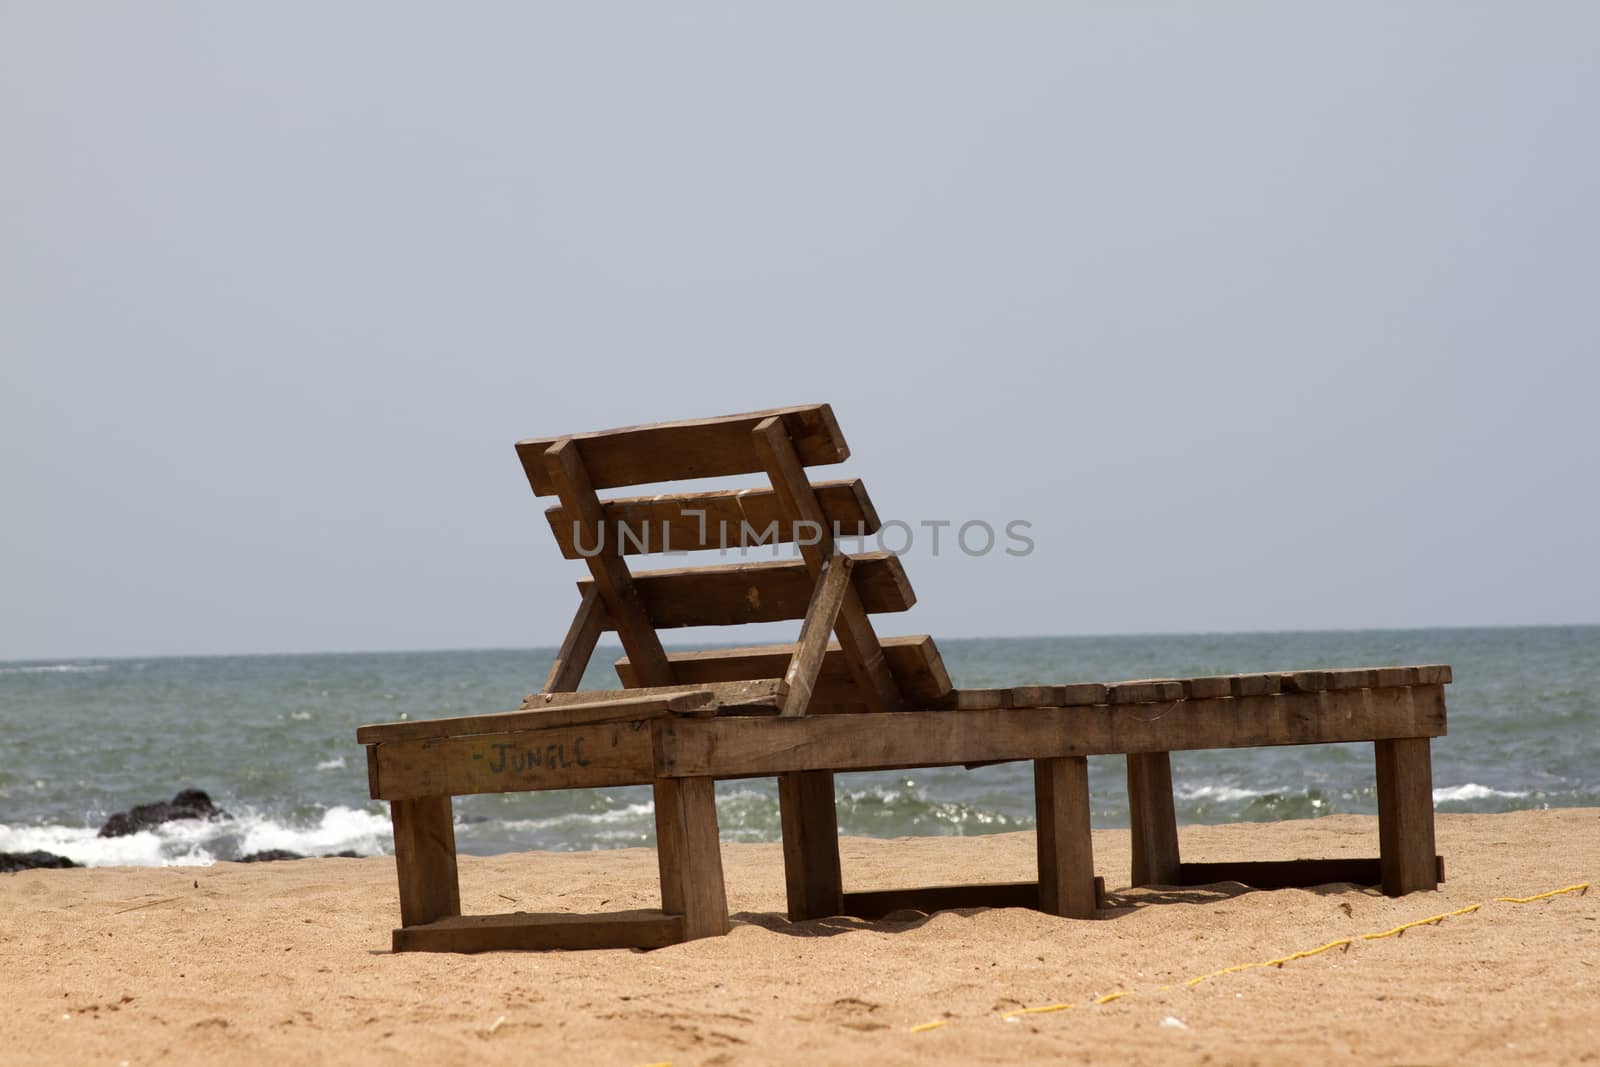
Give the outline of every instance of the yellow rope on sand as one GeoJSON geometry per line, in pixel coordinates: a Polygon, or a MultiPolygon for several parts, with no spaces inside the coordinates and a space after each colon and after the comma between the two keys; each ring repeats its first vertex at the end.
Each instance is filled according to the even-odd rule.
{"type": "Polygon", "coordinates": [[[1046,1005],[1020,1008],[1002,1014],[1001,1018],[1007,1021],[1014,1021],[1018,1018],[1025,1015],[1050,1013],[1073,1009],[1076,1005],[1069,1003],[1058,1003],[1046,1005]]]}
{"type": "Polygon", "coordinates": [[[1313,949],[1300,951],[1286,956],[1264,961],[1236,965],[1190,979],[1183,983],[1185,987],[1191,987],[1209,979],[1250,969],[1273,967],[1280,967],[1289,962],[1314,956],[1336,948],[1347,948],[1352,942],[1352,938],[1333,941],[1313,949]]]}
{"type": "MultiPolygon", "coordinates": [[[[1485,906],[1480,902],[1457,909],[1409,922],[1385,931],[1362,934],[1329,942],[1315,948],[1296,952],[1274,959],[1236,965],[1189,979],[1181,984],[1187,988],[1217,977],[1253,969],[1279,967],[1291,962],[1312,957],[1337,948],[1348,949],[1357,940],[1375,940],[1400,936],[1407,930],[1420,926],[1437,924],[1448,918],[1475,913],[1485,906]]],[[[1525,897],[1495,897],[1493,901],[1520,905],[1571,893],[1585,894],[1592,884],[1584,882],[1525,897]]],[[[1072,1004],[1061,1003],[1034,1007],[1026,1007],[1005,1012],[999,1017],[1006,1021],[1015,1021],[1023,1015],[1048,1013],[1070,1009],[1072,1004]]],[[[1096,1005],[1102,1005],[1132,994],[1133,989],[1105,994],[1091,1002],[1096,1005]]],[[[1160,993],[1177,987],[1170,985],[1158,988],[1160,993]]]]}
{"type": "Polygon", "coordinates": [[[1383,932],[1368,933],[1359,935],[1362,940],[1375,940],[1403,934],[1406,930],[1420,926],[1436,924],[1447,918],[1475,912],[1482,907],[1482,903],[1477,903],[1463,908],[1406,923],[1383,932]]]}
{"type": "Polygon", "coordinates": [[[947,1025],[949,1019],[940,1019],[908,1027],[908,1032],[914,1034],[933,1030],[947,1025]]]}
{"type": "Polygon", "coordinates": [[[1524,904],[1564,894],[1577,892],[1581,895],[1590,888],[1590,883],[1579,883],[1527,897],[1501,897],[1493,898],[1498,902],[1504,902],[1516,904],[1524,904]]]}

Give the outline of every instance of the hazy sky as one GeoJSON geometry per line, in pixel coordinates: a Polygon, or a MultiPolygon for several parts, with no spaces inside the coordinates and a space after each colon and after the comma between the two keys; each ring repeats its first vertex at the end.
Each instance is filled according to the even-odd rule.
{"type": "Polygon", "coordinates": [[[904,4],[70,4],[0,2],[0,658],[553,644],[565,629],[583,565],[561,560],[511,450],[516,438],[821,400],[833,403],[856,457],[816,475],[861,474],[885,518],[1031,520],[1037,551],[1023,559],[914,552],[905,561],[922,603],[879,629],[953,636],[1599,622],[1600,347],[1600,5],[904,4]]]}

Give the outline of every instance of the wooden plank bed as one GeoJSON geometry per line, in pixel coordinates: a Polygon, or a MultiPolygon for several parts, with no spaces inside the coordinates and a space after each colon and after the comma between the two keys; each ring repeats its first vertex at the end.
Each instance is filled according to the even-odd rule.
{"type": "Polygon", "coordinates": [[[516,448],[533,491],[560,499],[546,514],[564,555],[587,563],[575,618],[544,686],[516,711],[364,726],[371,796],[392,803],[401,909],[395,951],[652,947],[725,932],[728,926],[714,795],[715,780],[777,777],[789,911],[794,921],[844,913],[872,919],[902,908],[1025,906],[1076,919],[1093,917],[1103,895],[1090,842],[1087,756],[1126,756],[1135,884],[1191,885],[1226,880],[1267,888],[1349,881],[1380,885],[1390,895],[1435,888],[1444,870],[1434,845],[1429,741],[1445,734],[1447,665],[1406,666],[956,689],[930,636],[878,637],[871,616],[907,610],[916,600],[899,559],[888,553],[844,554],[837,537],[877,531],[879,519],[859,479],[811,484],[805,466],[840,462],[850,454],[829,406],[819,405],[520,442],[516,448]],[[649,784],[654,791],[662,909],[607,915],[460,915],[450,797],[469,794],[649,784]],[[1013,762],[1033,761],[1039,874],[1036,882],[845,893],[838,851],[833,775],[841,772],[1013,762]],[[1179,858],[1169,753],[1177,750],[1372,742],[1380,826],[1376,858],[1193,864],[1179,858]],[[667,653],[657,629],[799,619],[796,643],[667,653]],[[776,542],[797,544],[800,558],[632,573],[624,557],[689,548],[743,549],[776,542]],[[597,489],[743,473],[766,473],[771,488],[601,500],[597,489]],[[576,691],[598,641],[615,631],[627,654],[616,664],[621,690],[576,691]]]}

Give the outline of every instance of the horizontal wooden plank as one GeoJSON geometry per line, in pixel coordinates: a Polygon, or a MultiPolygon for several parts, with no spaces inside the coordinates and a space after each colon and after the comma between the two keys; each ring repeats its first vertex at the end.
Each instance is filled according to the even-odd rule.
{"type": "Polygon", "coordinates": [[[652,718],[671,713],[694,713],[715,714],[717,695],[710,690],[672,687],[673,691],[666,693],[643,693],[620,691],[620,696],[607,693],[585,694],[559,694],[564,697],[592,696],[590,700],[565,700],[547,707],[465,716],[364,725],[357,729],[357,741],[362,744],[546,729],[577,725],[652,718]]]}
{"type": "Polygon", "coordinates": [[[392,943],[394,952],[419,951],[471,953],[502,950],[658,948],[683,941],[683,917],[650,909],[593,915],[538,913],[519,913],[448,917],[431,923],[394,929],[392,943]]]}
{"type": "Polygon", "coordinates": [[[955,689],[936,702],[933,707],[948,710],[992,710],[1010,708],[1045,707],[1074,707],[1108,703],[1107,686],[1096,682],[1052,686],[1036,685],[997,688],[955,689]]]}
{"type": "Polygon", "coordinates": [[[1116,683],[1107,687],[1108,704],[1128,704],[1175,701],[1185,699],[1184,688],[1181,682],[1171,679],[1143,679],[1116,683]]]}
{"type": "MultiPolygon", "coordinates": [[[[795,650],[793,643],[667,653],[676,678],[689,685],[700,686],[747,678],[776,678],[783,675],[795,650]]],[[[881,638],[885,661],[899,689],[909,704],[932,707],[951,690],[950,678],[933,639],[928,634],[881,638]]],[[[829,644],[807,714],[849,713],[866,710],[838,641],[829,644]]],[[[631,686],[636,679],[627,657],[617,660],[616,669],[624,684],[631,686]]]]}
{"type": "Polygon", "coordinates": [[[544,730],[484,734],[461,738],[429,739],[378,743],[372,750],[376,753],[375,798],[392,800],[423,796],[458,795],[643,784],[653,781],[652,722],[626,721],[544,730]]]}
{"type": "MultiPolygon", "coordinates": [[[[633,582],[655,628],[671,628],[708,625],[730,625],[798,619],[804,617],[815,583],[803,560],[777,560],[643,572],[633,575],[633,582]]],[[[873,613],[906,611],[916,602],[900,559],[887,552],[854,555],[854,587],[866,611],[873,613]]],[[[580,580],[579,589],[586,591],[593,579],[580,580]]]]}
{"type": "Polygon", "coordinates": [[[1239,674],[1228,676],[1233,697],[1265,696],[1279,693],[1281,686],[1281,674],[1264,673],[1262,674],[1239,674]]]}
{"type": "Polygon", "coordinates": [[[1441,686],[1355,690],[1177,702],[1165,709],[1143,704],[959,712],[921,711],[749,721],[736,719],[664,720],[659,725],[658,771],[669,776],[747,777],[802,770],[877,770],[1063,756],[1326,743],[1396,738],[1443,736],[1447,727],[1441,686]]]}
{"type": "MultiPolygon", "coordinates": [[[[1378,857],[1362,858],[1301,859],[1281,861],[1234,861],[1196,863],[1184,862],[1180,864],[1179,886],[1198,886],[1232,882],[1258,889],[1306,888],[1337,883],[1349,883],[1365,886],[1378,886],[1381,882],[1380,861],[1378,857]]],[[[1444,879],[1443,856],[1436,856],[1437,878],[1441,883],[1444,879]]]]}
{"type": "Polygon", "coordinates": [[[759,472],[764,469],[752,443],[751,430],[766,417],[780,415],[802,462],[807,466],[843,462],[850,452],[828,404],[791,407],[705,419],[634,426],[587,433],[533,438],[517,442],[516,449],[533,492],[544,497],[556,491],[544,464],[544,452],[567,435],[577,444],[594,489],[759,472]]]}
{"type": "Polygon", "coordinates": [[[1444,685],[1453,683],[1453,672],[1450,665],[1441,664],[1418,665],[1413,669],[1417,672],[1416,685],[1444,685]]]}
{"type": "MultiPolygon", "coordinates": [[[[938,911],[975,908],[1039,908],[1039,886],[1036,881],[1011,883],[987,883],[846,892],[843,896],[842,915],[875,921],[898,911],[917,911],[928,915],[938,911]]],[[[1097,876],[1094,880],[1097,906],[1104,906],[1105,886],[1104,879],[1097,876]]]]}
{"type": "Polygon", "coordinates": [[[538,711],[563,708],[571,705],[615,702],[635,698],[652,697],[663,698],[681,694],[709,693],[712,701],[682,707],[672,706],[669,710],[676,714],[699,714],[724,713],[731,709],[776,708],[779,685],[775,678],[743,681],[714,682],[654,687],[634,687],[611,690],[593,690],[550,693],[539,692],[526,695],[522,705],[523,710],[538,711]]]}
{"type": "MultiPolygon", "coordinates": [[[[800,527],[786,516],[774,491],[768,488],[747,489],[615,499],[602,502],[605,545],[614,545],[625,555],[741,548],[797,541],[797,534],[814,541],[820,536],[814,528],[800,527]]],[[[813,488],[826,518],[826,536],[869,536],[880,530],[880,521],[859,478],[815,483],[813,488]]],[[[572,520],[559,504],[544,513],[566,559],[581,558],[572,520]]],[[[594,534],[580,533],[583,551],[593,553],[603,547],[594,534]]]]}

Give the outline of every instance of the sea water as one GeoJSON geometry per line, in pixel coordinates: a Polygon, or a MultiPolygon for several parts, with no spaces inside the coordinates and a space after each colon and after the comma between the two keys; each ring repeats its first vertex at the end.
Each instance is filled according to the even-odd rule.
{"type": "MultiPolygon", "coordinates": [[[[353,736],[362,723],[514,709],[545,678],[553,649],[133,659],[0,663],[0,851],[48,850],[88,865],[209,864],[266,849],[376,854],[393,850],[386,805],[368,799],[364,752],[353,736]],[[111,812],[171,796],[187,786],[206,790],[228,818],[170,822],[154,832],[100,839],[96,831],[111,812]]],[[[1531,808],[1600,805],[1600,626],[1355,632],[941,640],[940,649],[956,685],[973,687],[1350,666],[1451,663],[1456,682],[1447,689],[1450,735],[1434,743],[1435,805],[1441,812],[1493,812],[1531,808]]],[[[1376,810],[1371,745],[1351,744],[1173,754],[1178,819],[1187,822],[1264,821],[1376,810]]],[[[990,834],[1033,826],[1030,765],[1014,763],[969,770],[954,768],[838,775],[839,828],[848,835],[990,834]]],[[[620,847],[654,843],[650,789],[639,787],[457,798],[457,846],[467,853],[620,847]]],[[[719,820],[724,841],[775,841],[780,831],[775,781],[759,779],[718,784],[719,820]]],[[[1115,756],[1090,759],[1092,818],[1096,827],[1127,826],[1123,761],[1115,756]]],[[[615,686],[608,667],[620,650],[601,648],[585,685],[615,686]]]]}

